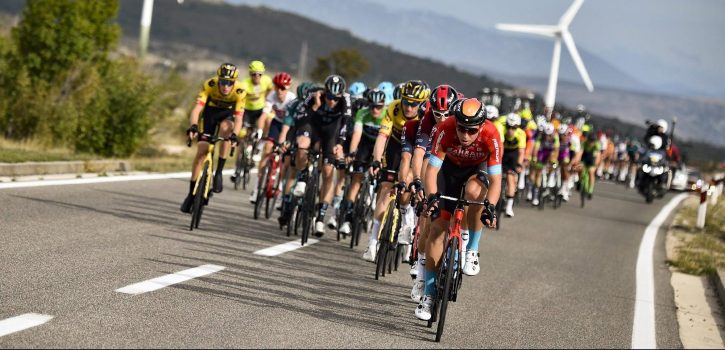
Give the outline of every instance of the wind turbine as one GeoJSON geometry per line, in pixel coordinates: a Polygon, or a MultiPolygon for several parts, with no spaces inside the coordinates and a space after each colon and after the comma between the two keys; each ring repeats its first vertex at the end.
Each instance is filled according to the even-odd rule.
{"type": "Polygon", "coordinates": [[[549,80],[545,98],[545,104],[547,108],[547,114],[552,112],[555,101],[561,52],[561,41],[563,40],[589,92],[593,92],[593,85],[575,45],[573,38],[568,28],[584,1],[585,0],[575,0],[572,4],[560,19],[558,25],[534,25],[512,24],[496,24],[497,30],[536,34],[554,38],[555,40],[549,80]]]}

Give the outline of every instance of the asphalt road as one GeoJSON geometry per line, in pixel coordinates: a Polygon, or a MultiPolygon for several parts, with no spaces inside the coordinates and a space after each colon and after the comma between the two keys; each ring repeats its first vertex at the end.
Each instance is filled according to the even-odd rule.
{"type": "MultiPolygon", "coordinates": [[[[481,243],[481,275],[465,278],[459,301],[451,306],[442,343],[434,343],[434,332],[414,317],[407,268],[375,282],[374,265],[361,260],[363,246],[352,251],[329,232],[319,243],[273,257],[254,256],[253,251],[292,241],[278,230],[275,219],[253,221],[247,193],[227,188],[213,198],[197,231],[188,231],[189,216],[177,210],[187,188],[187,180],[181,179],[10,189],[0,190],[0,320],[27,313],[51,314],[54,318],[42,325],[0,337],[0,348],[35,347],[270,347],[415,348],[460,347],[630,348],[635,296],[635,268],[640,241],[647,225],[672,195],[649,206],[633,191],[607,183],[598,184],[594,199],[583,209],[570,202],[557,211],[517,208],[516,218],[505,220],[503,230],[485,233],[481,243]],[[223,265],[222,271],[140,295],[129,295],[114,291],[120,287],[206,264],[223,265]]],[[[669,272],[664,262],[664,235],[660,232],[655,249],[656,326],[658,347],[681,348],[669,272]]]]}

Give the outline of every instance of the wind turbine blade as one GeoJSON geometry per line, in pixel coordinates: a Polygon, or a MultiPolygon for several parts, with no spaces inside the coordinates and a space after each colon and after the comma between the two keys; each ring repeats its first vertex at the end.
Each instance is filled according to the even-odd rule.
{"type": "Polygon", "coordinates": [[[574,18],[576,14],[582,5],[585,0],[575,0],[572,4],[563,15],[560,19],[559,24],[562,28],[567,28],[574,18]]]}
{"type": "Polygon", "coordinates": [[[543,25],[534,25],[512,24],[496,24],[496,29],[504,31],[508,31],[541,35],[551,37],[555,37],[557,32],[559,31],[559,26],[543,25]]]}
{"type": "Polygon", "coordinates": [[[581,76],[589,92],[593,92],[593,85],[587,71],[579,54],[576,47],[573,39],[571,35],[567,30],[562,31],[562,39],[563,39],[575,65],[581,76]]]}

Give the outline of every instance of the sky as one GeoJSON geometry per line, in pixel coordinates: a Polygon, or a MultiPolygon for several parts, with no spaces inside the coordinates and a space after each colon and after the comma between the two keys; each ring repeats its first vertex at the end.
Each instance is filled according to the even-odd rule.
{"type": "MultiPolygon", "coordinates": [[[[649,86],[667,86],[670,90],[683,86],[699,95],[725,98],[725,38],[725,0],[586,0],[570,26],[570,30],[578,47],[585,49],[649,86]]],[[[449,16],[481,28],[494,29],[495,23],[555,24],[573,1],[569,0],[395,0],[344,0],[379,4],[388,9],[427,11],[449,16]]],[[[248,3],[263,4],[265,0],[226,0],[233,3],[248,3]]]]}

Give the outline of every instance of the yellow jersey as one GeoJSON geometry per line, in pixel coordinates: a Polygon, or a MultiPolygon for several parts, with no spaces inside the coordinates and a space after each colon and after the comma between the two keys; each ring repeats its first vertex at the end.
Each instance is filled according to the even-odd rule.
{"type": "Polygon", "coordinates": [[[220,91],[218,81],[218,77],[214,77],[204,82],[202,88],[197,97],[197,103],[201,105],[217,108],[233,110],[235,113],[241,113],[245,103],[246,92],[242,87],[240,82],[236,81],[231,91],[228,95],[223,95],[220,91]]]}
{"type": "Polygon", "coordinates": [[[379,134],[382,134],[386,136],[392,136],[396,141],[400,142],[403,128],[406,122],[410,120],[415,120],[419,118],[417,112],[415,118],[408,119],[404,116],[401,100],[395,100],[389,104],[379,130],[379,134]]]}
{"type": "Polygon", "coordinates": [[[509,151],[521,149],[525,149],[526,147],[527,136],[525,131],[520,127],[516,129],[512,137],[508,137],[506,130],[506,117],[502,116],[497,119],[494,123],[498,130],[500,134],[503,145],[504,151],[509,151]]]}
{"type": "Polygon", "coordinates": [[[265,106],[266,97],[273,89],[273,83],[271,78],[267,75],[262,75],[259,85],[254,85],[250,76],[241,82],[243,88],[247,93],[246,105],[244,106],[245,110],[253,111],[262,110],[265,106]]]}

